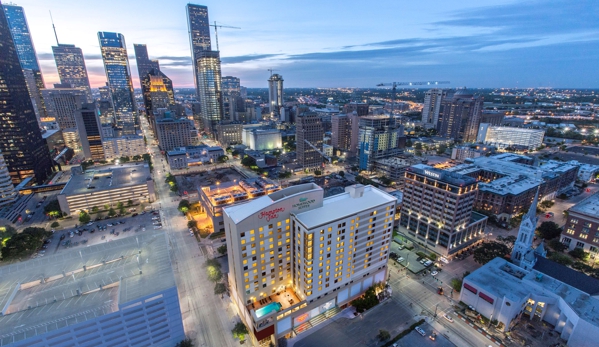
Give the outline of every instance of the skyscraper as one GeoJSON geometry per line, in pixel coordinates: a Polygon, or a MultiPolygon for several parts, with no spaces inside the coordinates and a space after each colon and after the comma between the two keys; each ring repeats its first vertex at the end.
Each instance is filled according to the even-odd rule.
{"type": "Polygon", "coordinates": [[[331,135],[331,144],[335,149],[345,151],[349,150],[351,141],[351,122],[349,116],[344,114],[331,115],[331,122],[332,126],[331,135]]]}
{"type": "Polygon", "coordinates": [[[283,79],[281,75],[277,74],[273,74],[268,80],[269,88],[269,110],[272,116],[279,115],[280,109],[283,105],[283,79]]]}
{"type": "Polygon", "coordinates": [[[160,70],[158,60],[150,60],[148,55],[147,46],[144,44],[134,44],[134,48],[139,77],[140,82],[143,90],[143,85],[142,81],[151,70],[160,70]]]}
{"type": "Polygon", "coordinates": [[[23,8],[15,5],[10,4],[8,5],[2,5],[17,53],[21,68],[24,70],[31,70],[32,79],[26,79],[28,91],[34,105],[34,109],[38,121],[38,125],[41,125],[41,118],[46,118],[46,111],[44,102],[40,91],[45,88],[43,79],[40,68],[26,18],[23,8]]]}
{"type": "Polygon", "coordinates": [[[441,110],[437,124],[437,131],[440,136],[456,140],[461,140],[464,142],[472,142],[476,141],[479,126],[483,107],[483,97],[478,95],[473,95],[473,93],[466,89],[459,89],[453,96],[449,96],[442,101],[441,110]]]}
{"type": "Polygon", "coordinates": [[[304,169],[315,169],[319,168],[323,162],[323,157],[319,150],[322,151],[323,139],[324,133],[321,118],[314,112],[307,111],[309,112],[304,112],[296,117],[296,149],[298,162],[304,169]]]}
{"type": "Polygon", "coordinates": [[[359,117],[359,131],[358,138],[359,160],[359,166],[361,170],[368,170],[372,171],[376,160],[382,159],[398,155],[402,152],[401,148],[405,147],[405,139],[403,126],[400,125],[394,117],[383,115],[373,115],[369,116],[359,117]]]}
{"type": "Polygon", "coordinates": [[[99,117],[99,112],[96,107],[96,103],[86,103],[81,106],[81,108],[76,111],[75,118],[81,143],[81,146],[86,159],[91,159],[95,161],[105,160],[101,134],[101,127],[99,117]]]}
{"type": "Polygon", "coordinates": [[[124,36],[120,33],[106,32],[98,32],[98,36],[106,74],[111,94],[115,116],[116,125],[122,128],[123,134],[135,134],[137,125],[136,105],[134,99],[133,88],[126,47],[124,36]]]}
{"type": "Polygon", "coordinates": [[[175,104],[173,86],[171,79],[167,77],[164,73],[157,69],[151,69],[141,81],[142,83],[142,90],[146,112],[147,116],[152,116],[153,112],[160,108],[167,108],[170,106],[175,104]]]}
{"type": "Polygon", "coordinates": [[[53,119],[59,126],[62,131],[64,141],[67,146],[74,149],[78,149],[81,145],[76,123],[75,118],[76,111],[81,108],[81,105],[87,101],[86,91],[83,89],[71,88],[71,84],[61,85],[63,84],[55,84],[55,89],[43,89],[43,96],[47,106],[47,110],[49,119],[53,119]]]}
{"type": "Polygon", "coordinates": [[[85,91],[88,103],[92,101],[91,89],[87,71],[82,51],[80,48],[70,44],[58,44],[58,46],[53,46],[52,49],[58,72],[60,78],[61,84],[70,84],[74,88],[82,89],[85,91]]]}
{"type": "Polygon", "coordinates": [[[241,91],[240,80],[238,77],[228,76],[223,76],[222,79],[223,110],[223,120],[228,120],[232,121],[239,120],[236,113],[245,111],[245,105],[244,101],[241,97],[241,91]]]}
{"type": "Polygon", "coordinates": [[[223,77],[222,78],[222,92],[224,96],[234,96],[232,95],[240,96],[240,92],[241,88],[240,83],[240,79],[237,77],[229,76],[225,76],[223,77]]]}
{"type": "Polygon", "coordinates": [[[447,96],[447,91],[442,89],[435,89],[428,90],[425,94],[424,105],[422,113],[422,122],[425,128],[431,128],[436,129],[439,116],[441,109],[442,100],[447,96]]]}
{"type": "Polygon", "coordinates": [[[15,45],[12,38],[6,17],[3,12],[0,17],[0,67],[0,151],[4,157],[12,182],[16,184],[28,177],[34,176],[34,181],[41,185],[52,171],[52,165],[47,146],[43,141],[33,108],[15,45]]]}
{"type": "Polygon", "coordinates": [[[211,45],[208,14],[208,8],[202,5],[188,4],[187,6],[188,28],[190,36],[190,42],[194,71],[194,75],[198,100],[201,104],[202,122],[205,131],[214,133],[216,124],[222,119],[223,113],[223,101],[221,91],[221,74],[220,57],[219,52],[211,50],[211,45]]]}

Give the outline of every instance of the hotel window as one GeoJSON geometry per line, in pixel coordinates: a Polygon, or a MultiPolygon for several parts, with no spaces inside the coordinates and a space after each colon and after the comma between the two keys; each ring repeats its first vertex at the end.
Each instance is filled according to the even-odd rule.
{"type": "Polygon", "coordinates": [[[250,234],[254,234],[255,231],[254,230],[250,230],[250,234]]]}

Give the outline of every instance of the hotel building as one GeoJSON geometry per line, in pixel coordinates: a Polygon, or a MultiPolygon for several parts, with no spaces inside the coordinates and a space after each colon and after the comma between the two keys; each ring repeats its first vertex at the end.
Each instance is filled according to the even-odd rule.
{"type": "Polygon", "coordinates": [[[244,322],[250,329],[253,342],[267,345],[281,337],[294,336],[333,316],[376,283],[386,281],[388,255],[397,198],[371,186],[354,185],[346,188],[346,192],[325,199],[322,188],[312,183],[287,188],[253,200],[248,203],[224,208],[223,211],[230,268],[229,277],[232,298],[244,322]]]}
{"type": "Polygon", "coordinates": [[[590,253],[591,258],[595,259],[599,254],[599,194],[595,193],[580,202],[569,209],[567,219],[560,240],[563,244],[567,245],[570,250],[577,248],[581,248],[585,251],[590,253]]]}

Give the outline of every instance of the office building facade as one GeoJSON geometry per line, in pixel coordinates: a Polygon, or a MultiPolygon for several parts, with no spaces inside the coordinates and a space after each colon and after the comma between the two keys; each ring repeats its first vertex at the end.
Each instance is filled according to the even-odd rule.
{"type": "Polygon", "coordinates": [[[89,79],[84,59],[81,48],[75,46],[70,44],[58,44],[57,46],[53,46],[52,49],[59,76],[61,84],[66,85],[71,85],[72,87],[84,90],[88,102],[92,102],[92,97],[89,79]]]}
{"type": "Polygon", "coordinates": [[[343,113],[348,114],[352,114],[350,113],[356,112],[358,116],[365,116],[369,114],[369,107],[367,103],[363,103],[351,102],[349,103],[344,105],[343,109],[343,113]]]}
{"type": "Polygon", "coordinates": [[[0,207],[12,203],[16,199],[18,195],[13,184],[9,171],[4,158],[0,152],[0,207]]]}
{"type": "Polygon", "coordinates": [[[303,169],[312,170],[320,168],[323,162],[323,155],[318,151],[322,151],[324,133],[321,119],[315,112],[311,112],[304,112],[296,117],[296,150],[298,163],[303,169]]]}
{"type": "Polygon", "coordinates": [[[169,151],[177,147],[186,147],[194,144],[196,136],[192,136],[195,129],[192,121],[187,119],[181,119],[163,118],[155,121],[156,132],[156,136],[159,146],[162,151],[169,151]]]}
{"type": "Polygon", "coordinates": [[[545,131],[541,129],[530,129],[510,127],[500,126],[492,126],[488,123],[481,123],[479,127],[479,132],[478,141],[486,144],[496,146],[499,148],[505,148],[512,147],[532,150],[540,147],[543,142],[545,131]]]}
{"type": "Polygon", "coordinates": [[[424,103],[422,113],[422,122],[424,127],[428,129],[436,129],[442,104],[442,100],[447,97],[447,91],[442,89],[435,89],[428,90],[425,94],[424,103]]]}
{"type": "Polygon", "coordinates": [[[438,169],[422,164],[418,164],[406,169],[405,173],[400,225],[407,230],[407,236],[417,242],[425,245],[429,249],[443,256],[452,256],[462,249],[472,246],[482,238],[487,221],[487,216],[472,211],[478,191],[478,183],[474,178],[438,169]]]}
{"type": "Polygon", "coordinates": [[[172,85],[172,80],[159,70],[157,69],[152,69],[141,79],[142,91],[146,113],[148,116],[152,116],[155,111],[161,108],[168,108],[171,106],[175,105],[173,83],[172,85]]]}
{"type": "Polygon", "coordinates": [[[143,136],[137,135],[125,135],[118,137],[104,138],[102,143],[106,161],[108,161],[124,157],[142,156],[143,154],[147,153],[145,142],[143,136]]]}
{"type": "Polygon", "coordinates": [[[150,71],[155,70],[159,71],[160,69],[158,60],[153,60],[149,59],[147,48],[146,44],[134,44],[134,49],[138,71],[139,78],[142,89],[143,89],[143,80],[147,75],[150,71]]]}
{"type": "Polygon", "coordinates": [[[242,137],[243,125],[239,123],[229,123],[229,124],[220,122],[217,126],[217,139],[220,144],[225,147],[234,144],[242,144],[242,137]]]}
{"type": "Polygon", "coordinates": [[[275,342],[278,338],[294,336],[312,327],[310,319],[324,320],[333,316],[372,286],[386,281],[389,246],[391,240],[396,198],[371,186],[354,185],[346,188],[344,193],[325,199],[323,189],[314,184],[309,183],[287,188],[253,200],[247,203],[224,208],[223,212],[230,271],[231,298],[238,309],[242,320],[248,326],[253,344],[275,342]]]}
{"type": "Polygon", "coordinates": [[[20,183],[23,179],[33,176],[36,184],[43,184],[47,177],[52,171],[52,163],[48,149],[43,140],[33,107],[19,59],[4,12],[0,16],[0,62],[0,80],[2,84],[0,88],[0,117],[2,121],[0,128],[0,151],[3,155],[10,176],[14,184],[20,183]]]}
{"type": "Polygon", "coordinates": [[[75,114],[75,118],[80,139],[82,151],[86,159],[90,159],[96,162],[105,160],[105,156],[102,141],[102,130],[99,118],[99,112],[96,107],[96,103],[87,103],[82,105],[75,114]]]}
{"type": "Polygon", "coordinates": [[[221,65],[219,52],[215,51],[202,51],[197,54],[197,74],[199,89],[201,108],[202,119],[204,130],[211,133],[215,132],[217,124],[222,120],[223,110],[223,101],[221,87],[221,65]]]}
{"type": "Polygon", "coordinates": [[[137,113],[133,90],[131,75],[124,36],[120,33],[106,32],[98,32],[98,36],[107,79],[115,115],[115,122],[118,127],[121,128],[124,134],[135,134],[138,126],[137,113]]]}
{"type": "Polygon", "coordinates": [[[80,110],[82,104],[87,102],[87,96],[85,90],[75,88],[71,88],[70,84],[66,85],[62,84],[55,84],[53,89],[46,89],[42,91],[43,96],[46,102],[48,115],[50,117],[56,121],[61,129],[71,129],[76,128],[75,113],[79,108],[80,110]]]}
{"type": "Polygon", "coordinates": [[[351,141],[351,118],[344,114],[331,115],[331,144],[335,149],[343,151],[347,151],[350,149],[351,141]]]}
{"type": "Polygon", "coordinates": [[[442,100],[441,111],[439,115],[436,128],[439,136],[454,139],[455,141],[472,142],[476,141],[478,130],[480,123],[483,105],[484,100],[482,96],[475,95],[470,91],[466,89],[460,89],[453,94],[448,96],[442,100]]]}
{"type": "Polygon", "coordinates": [[[272,74],[268,80],[269,92],[269,109],[271,116],[275,116],[275,117],[280,115],[280,109],[283,105],[283,83],[284,81],[281,75],[277,74],[272,74]]]}
{"type": "Polygon", "coordinates": [[[26,74],[32,78],[26,78],[27,87],[38,121],[38,125],[41,125],[41,119],[47,117],[45,105],[41,93],[45,86],[36,52],[23,8],[13,4],[2,4],[3,10],[12,39],[17,53],[21,68],[25,71],[28,70],[26,74]]]}
{"type": "Polygon", "coordinates": [[[359,149],[359,169],[373,171],[375,162],[380,159],[392,157],[402,153],[402,150],[405,146],[405,138],[403,126],[392,116],[381,115],[379,116],[365,116],[359,118],[358,151],[359,149]]]}

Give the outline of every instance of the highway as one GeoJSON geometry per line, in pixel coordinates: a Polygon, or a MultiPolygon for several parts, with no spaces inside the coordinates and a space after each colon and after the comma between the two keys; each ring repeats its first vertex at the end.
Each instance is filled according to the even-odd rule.
{"type": "Polygon", "coordinates": [[[183,323],[186,335],[193,339],[195,347],[229,347],[236,346],[240,343],[232,338],[231,330],[238,320],[230,299],[226,296],[222,299],[214,294],[214,284],[209,281],[203,266],[206,259],[206,253],[204,247],[197,242],[195,238],[189,235],[186,218],[176,209],[181,198],[171,191],[165,181],[166,171],[165,160],[155,143],[147,121],[144,117],[140,117],[143,131],[148,140],[148,149],[151,155],[154,166],[154,178],[157,196],[157,201],[152,205],[160,209],[163,225],[168,238],[171,261],[179,294],[183,323]]]}

